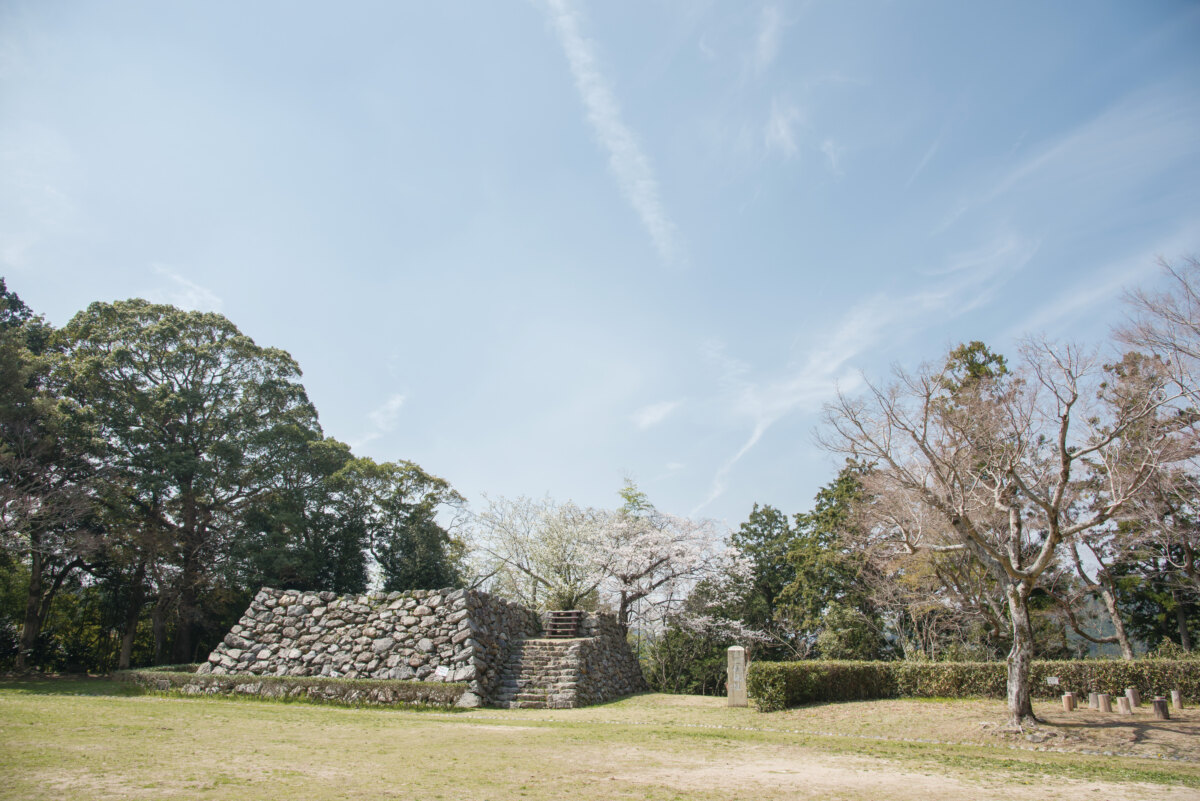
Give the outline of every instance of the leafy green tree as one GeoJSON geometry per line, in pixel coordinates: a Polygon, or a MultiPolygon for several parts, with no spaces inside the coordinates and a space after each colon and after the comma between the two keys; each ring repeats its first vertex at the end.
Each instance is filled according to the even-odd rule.
{"type": "Polygon", "coordinates": [[[238,535],[240,514],[252,500],[277,485],[288,450],[278,445],[295,428],[319,431],[315,412],[300,383],[300,369],[285,351],[258,346],[220,314],[186,311],[137,299],[112,303],[94,303],[74,317],[60,333],[66,357],[61,363],[62,386],[91,413],[104,444],[104,459],[118,477],[135,516],[143,520],[146,528],[164,532],[168,552],[162,556],[160,602],[170,600],[176,611],[173,659],[190,662],[197,655],[196,638],[203,616],[199,598],[228,556],[230,542],[238,535]]]}
{"type": "Polygon", "coordinates": [[[343,495],[340,472],[353,458],[348,445],[301,428],[294,428],[280,445],[290,451],[277,485],[254,500],[243,517],[243,535],[236,544],[233,559],[236,571],[234,585],[250,588],[265,586],[303,590],[322,590],[344,593],[364,592],[368,583],[367,560],[368,535],[365,519],[351,514],[343,495]]]}
{"type": "Polygon", "coordinates": [[[752,588],[746,597],[746,608],[740,619],[755,628],[766,629],[774,622],[779,598],[788,585],[794,581],[795,569],[789,562],[788,555],[797,535],[785,513],[769,505],[760,506],[755,503],[749,517],[731,536],[731,542],[752,563],[752,588]]]}
{"type": "Polygon", "coordinates": [[[1183,651],[1192,651],[1195,646],[1191,632],[1200,630],[1200,595],[1194,592],[1188,582],[1180,580],[1168,560],[1149,554],[1138,561],[1121,564],[1117,568],[1120,603],[1127,618],[1131,634],[1142,642],[1151,650],[1168,641],[1179,645],[1183,651]]]}
{"type": "Polygon", "coordinates": [[[821,630],[816,639],[816,646],[821,658],[843,660],[878,660],[886,654],[887,643],[877,626],[873,626],[861,610],[834,601],[825,611],[821,619],[821,630]]]}
{"type": "Polygon", "coordinates": [[[947,356],[946,366],[941,376],[941,381],[944,388],[951,397],[984,382],[1000,378],[1008,374],[1007,359],[1002,355],[994,352],[982,341],[971,341],[970,343],[962,344],[951,350],[947,356]]]}
{"type": "Polygon", "coordinates": [[[0,281],[0,530],[6,550],[29,565],[29,575],[16,668],[31,667],[44,623],[56,593],[83,565],[83,556],[92,527],[94,467],[88,458],[86,429],[75,426],[48,389],[50,366],[55,355],[47,349],[50,328],[0,281]]]}
{"type": "Polygon", "coordinates": [[[451,514],[462,507],[463,499],[445,480],[429,474],[417,465],[406,461],[377,463],[368,458],[357,458],[349,461],[337,474],[347,514],[351,519],[363,521],[369,550],[379,567],[385,590],[435,589],[459,585],[462,579],[459,563],[462,554],[460,545],[438,521],[439,511],[451,514]]]}
{"type": "Polygon", "coordinates": [[[825,626],[824,616],[836,605],[842,610],[856,610],[866,623],[880,629],[881,625],[869,599],[869,589],[859,580],[867,566],[862,554],[848,545],[846,535],[853,524],[853,506],[863,495],[861,478],[867,468],[854,462],[847,464],[833,481],[818,491],[811,511],[795,515],[794,535],[788,547],[787,558],[792,580],[780,592],[780,609],[797,630],[811,636],[825,626]]]}
{"type": "Polygon", "coordinates": [[[26,348],[34,355],[44,354],[48,348],[53,329],[41,316],[35,314],[31,308],[14,292],[8,289],[4,278],[0,276],[0,331],[17,333],[23,341],[26,348]]]}

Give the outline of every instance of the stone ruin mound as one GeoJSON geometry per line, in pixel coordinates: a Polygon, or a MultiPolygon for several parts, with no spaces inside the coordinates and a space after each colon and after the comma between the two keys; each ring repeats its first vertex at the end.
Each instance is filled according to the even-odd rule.
{"type": "Polygon", "coordinates": [[[614,616],[601,612],[578,615],[578,638],[543,638],[544,626],[550,623],[528,608],[479,591],[446,589],[340,596],[326,592],[283,591],[263,587],[239,621],[203,664],[197,673],[221,675],[314,676],[468,683],[459,706],[481,705],[565,708],[598,703],[647,689],[639,664],[614,616]]]}

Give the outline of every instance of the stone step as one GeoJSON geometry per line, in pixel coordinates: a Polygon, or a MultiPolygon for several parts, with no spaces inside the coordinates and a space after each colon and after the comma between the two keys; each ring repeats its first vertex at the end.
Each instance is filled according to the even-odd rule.
{"type": "Polygon", "coordinates": [[[538,639],[516,641],[510,644],[510,653],[494,692],[494,702],[501,707],[516,708],[547,708],[564,706],[564,699],[573,698],[580,676],[579,666],[580,646],[578,641],[538,639]]]}

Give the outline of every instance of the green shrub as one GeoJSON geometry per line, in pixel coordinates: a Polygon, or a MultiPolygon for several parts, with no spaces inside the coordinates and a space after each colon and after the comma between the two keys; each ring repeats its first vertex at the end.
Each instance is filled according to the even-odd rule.
{"type": "Polygon", "coordinates": [[[799,662],[755,662],[750,665],[747,689],[761,711],[773,711],[800,704],[818,701],[843,701],[893,697],[897,694],[894,675],[890,669],[896,662],[819,661],[799,662]]]}
{"type": "MultiPolygon", "coordinates": [[[[808,661],[750,664],[747,689],[760,711],[774,711],[807,703],[901,697],[942,697],[946,698],[1005,697],[1007,690],[1007,665],[1002,662],[854,662],[808,661]]],[[[1037,698],[1055,698],[1069,690],[1082,694],[1097,691],[1121,696],[1128,687],[1136,688],[1143,698],[1169,694],[1171,689],[1179,689],[1186,698],[1200,699],[1200,662],[1193,660],[1145,659],[1132,661],[1110,660],[1034,661],[1031,672],[1032,695],[1037,698]],[[1059,679],[1056,685],[1047,681],[1052,677],[1059,679]]]]}
{"type": "Polygon", "coordinates": [[[1007,664],[1002,662],[924,662],[898,661],[891,664],[898,697],[1002,697],[1006,696],[1007,676],[1007,664]]]}

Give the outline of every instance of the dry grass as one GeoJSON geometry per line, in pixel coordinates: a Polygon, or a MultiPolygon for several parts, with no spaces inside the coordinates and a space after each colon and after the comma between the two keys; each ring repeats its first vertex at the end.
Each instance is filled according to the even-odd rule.
{"type": "MultiPolygon", "coordinates": [[[[1194,799],[1200,787],[1200,764],[1007,750],[1001,736],[983,733],[979,720],[999,720],[1000,706],[986,702],[887,702],[818,706],[767,715],[726,707],[714,699],[648,695],[589,709],[556,711],[494,710],[454,714],[127,694],[133,688],[79,681],[0,685],[0,798],[41,799],[412,799],[688,799],[897,798],[902,799],[1011,798],[1014,785],[1035,785],[1040,798],[1194,799]],[[963,746],[866,739],[880,734],[963,741],[963,746]],[[791,733],[787,728],[830,731],[834,736],[791,733]]],[[[1143,723],[1141,742],[1168,740],[1184,755],[1200,761],[1194,739],[1196,719],[1190,715],[1166,728],[1143,723]]],[[[1106,743],[1124,736],[1111,727],[1088,730],[1106,743]]]]}
{"type": "Polygon", "coordinates": [[[751,709],[727,708],[720,699],[691,696],[647,695],[603,706],[561,711],[523,710],[504,713],[519,719],[553,719],[585,722],[612,721],[635,722],[640,718],[668,725],[745,727],[896,740],[926,739],[946,743],[991,747],[1004,746],[1026,749],[1043,748],[1083,753],[1108,752],[1152,758],[1166,757],[1200,761],[1200,707],[1173,713],[1170,721],[1156,721],[1149,706],[1144,704],[1130,716],[1103,713],[1085,708],[1066,714],[1059,703],[1035,702],[1035,711],[1044,723],[1037,732],[1013,733],[1003,728],[1003,703],[991,700],[944,700],[908,699],[820,704],[763,715],[751,709]]]}

